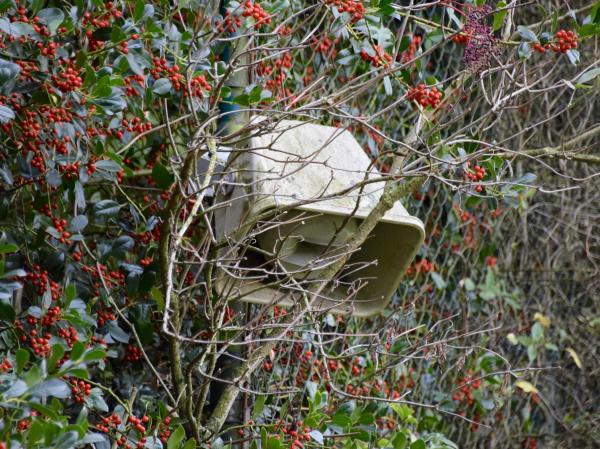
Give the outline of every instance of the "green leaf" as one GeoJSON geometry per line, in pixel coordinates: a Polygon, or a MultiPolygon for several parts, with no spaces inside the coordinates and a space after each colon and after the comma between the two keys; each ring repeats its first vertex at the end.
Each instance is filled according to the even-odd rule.
{"type": "Polygon", "coordinates": [[[58,361],[63,357],[65,352],[64,348],[61,343],[57,343],[52,346],[50,355],[48,359],[48,371],[53,372],[56,367],[58,361]]]}
{"type": "Polygon", "coordinates": [[[157,308],[160,312],[164,311],[165,303],[164,299],[160,290],[156,287],[152,287],[151,291],[151,295],[157,304],[157,308]]]}
{"type": "Polygon", "coordinates": [[[37,17],[39,17],[41,23],[47,26],[49,30],[51,35],[54,35],[59,26],[61,25],[65,17],[63,11],[57,8],[46,8],[41,10],[37,13],[37,17]]]}
{"type": "Polygon", "coordinates": [[[578,65],[580,61],[580,55],[579,51],[573,49],[569,49],[566,54],[569,60],[572,65],[578,65]]]}
{"type": "Polygon", "coordinates": [[[521,59],[526,59],[530,58],[532,54],[532,50],[530,45],[526,42],[523,42],[519,45],[518,50],[518,54],[521,59]]]}
{"type": "Polygon", "coordinates": [[[445,281],[439,274],[435,272],[431,272],[431,276],[435,284],[437,289],[441,290],[445,289],[447,285],[445,281]]]}
{"type": "Polygon", "coordinates": [[[166,78],[161,78],[157,80],[153,84],[152,88],[152,92],[160,96],[168,94],[171,91],[172,85],[170,80],[166,78]]]}
{"type": "Polygon", "coordinates": [[[140,21],[143,16],[144,12],[145,1],[143,0],[137,0],[135,4],[133,15],[134,21],[136,22],[140,21]]]}
{"type": "Polygon", "coordinates": [[[51,379],[38,384],[31,388],[31,392],[33,396],[44,397],[51,396],[64,399],[71,395],[71,390],[66,382],[59,379],[51,379]]]}
{"type": "Polygon", "coordinates": [[[93,210],[95,215],[101,217],[107,217],[116,215],[120,210],[122,206],[114,200],[105,199],[100,201],[94,205],[93,210]]]}
{"type": "Polygon", "coordinates": [[[6,123],[14,119],[15,117],[14,111],[10,108],[9,107],[4,105],[0,105],[0,123],[6,123]]]}
{"type": "Polygon", "coordinates": [[[196,444],[195,440],[191,439],[190,439],[183,445],[182,449],[194,449],[196,448],[196,444]]]}
{"type": "Polygon", "coordinates": [[[410,445],[410,449],[425,449],[426,447],[425,442],[421,439],[417,439],[410,445]]]}
{"type": "Polygon", "coordinates": [[[0,254],[13,253],[18,251],[19,250],[19,246],[15,244],[11,243],[0,243],[0,254]]]}
{"type": "Polygon", "coordinates": [[[256,397],[256,398],[252,413],[253,420],[259,417],[263,410],[265,405],[266,399],[266,395],[260,395],[256,397]]]}
{"type": "Polygon", "coordinates": [[[85,362],[89,362],[99,360],[103,360],[106,356],[107,354],[105,350],[101,348],[97,348],[89,351],[85,353],[83,359],[85,362]]]}
{"type": "MultiPolygon", "coordinates": [[[[508,10],[501,10],[503,11],[499,11],[493,15],[493,31],[497,31],[502,27],[504,20],[505,17],[508,12],[508,10]]],[[[505,1],[501,1],[497,3],[496,8],[499,9],[504,8],[508,5],[505,1]]]]}
{"type": "Polygon", "coordinates": [[[75,342],[72,348],[70,356],[70,360],[75,361],[79,361],[85,350],[85,346],[82,342],[76,341],[78,342],[75,342]]]}
{"type": "Polygon", "coordinates": [[[4,399],[7,399],[20,396],[24,394],[28,390],[28,386],[23,380],[17,379],[10,386],[7,390],[0,394],[4,399]]]}
{"type": "Polygon", "coordinates": [[[16,369],[17,373],[20,373],[25,367],[28,361],[29,361],[30,355],[29,351],[26,350],[22,348],[21,348],[16,351],[15,357],[16,359],[16,369]]]}
{"type": "Polygon", "coordinates": [[[531,336],[534,342],[540,342],[544,337],[544,329],[543,327],[540,323],[536,322],[532,327],[531,332],[531,336]]]}
{"type": "Polygon", "coordinates": [[[172,433],[167,442],[167,449],[178,449],[181,442],[185,436],[185,432],[182,426],[180,424],[173,433],[172,433]]]}
{"type": "Polygon", "coordinates": [[[53,449],[70,449],[74,447],[79,438],[78,432],[72,430],[60,435],[60,436],[53,445],[53,449]]]}
{"type": "Polygon", "coordinates": [[[537,42],[538,40],[536,34],[528,28],[524,26],[520,25],[517,27],[517,31],[522,38],[527,41],[532,42],[537,42]]]}
{"type": "Polygon", "coordinates": [[[157,163],[154,167],[152,171],[152,177],[157,184],[161,189],[167,189],[173,184],[174,178],[172,174],[161,164],[157,163]]]}
{"type": "Polygon", "coordinates": [[[594,79],[599,76],[600,76],[600,68],[594,68],[596,69],[591,69],[581,74],[575,81],[575,83],[582,84],[594,79]]]}

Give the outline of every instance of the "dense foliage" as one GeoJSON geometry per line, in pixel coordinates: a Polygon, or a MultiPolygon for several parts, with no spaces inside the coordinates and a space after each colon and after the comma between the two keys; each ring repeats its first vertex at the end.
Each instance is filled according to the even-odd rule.
{"type": "MultiPolygon", "coordinates": [[[[534,449],[548,431],[547,401],[528,375],[563,363],[576,373],[582,364],[569,329],[557,330],[544,308],[527,309],[524,287],[506,274],[511,262],[498,229],[514,234],[519,224],[507,225],[531,205],[538,170],[547,164],[512,164],[520,151],[537,142],[529,157],[560,157],[562,140],[545,141],[545,119],[531,117],[540,93],[562,89],[541,115],[559,116],[568,108],[585,111],[600,72],[593,56],[600,28],[600,3],[571,10],[516,5],[448,2],[397,4],[388,0],[260,1],[100,1],[4,0],[0,8],[0,449],[94,447],[100,449],[221,447],[233,439],[235,444],[266,449],[316,447],[449,448],[487,444],[534,449]],[[227,128],[242,108],[274,120],[291,115],[351,129],[383,173],[390,171],[401,144],[419,122],[420,142],[406,158],[407,178],[428,177],[412,189],[406,206],[426,223],[428,236],[390,309],[368,320],[328,314],[298,319],[285,338],[262,358],[246,382],[226,425],[210,427],[228,370],[225,354],[245,360],[268,340],[268,326],[286,322],[296,311],[229,304],[210,289],[215,253],[210,251],[212,195],[205,184],[199,196],[187,195],[191,168],[213,143],[234,146],[244,140],[240,130],[227,128]],[[177,239],[199,258],[168,268],[169,249],[177,239]],[[238,340],[240,330],[257,315],[263,328],[251,327],[242,350],[221,342],[238,340]],[[539,81],[539,91],[525,88],[528,76],[539,81]],[[175,238],[174,223],[187,223],[184,234],[175,238]],[[498,126],[503,113],[520,125],[498,126]],[[532,96],[521,104],[512,100],[525,93],[532,96]],[[498,74],[504,63],[513,79],[498,74]],[[177,285],[172,299],[167,284],[177,285]]],[[[584,135],[585,128],[570,128],[570,136],[584,135]]],[[[598,120],[583,113],[582,126],[598,120]]],[[[553,186],[551,175],[540,186],[553,186]]],[[[594,405],[581,407],[593,415],[594,405]]]]}

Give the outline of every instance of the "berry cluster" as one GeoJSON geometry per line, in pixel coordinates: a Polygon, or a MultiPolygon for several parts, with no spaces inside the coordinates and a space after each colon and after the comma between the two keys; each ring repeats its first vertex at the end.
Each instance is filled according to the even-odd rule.
{"type": "Polygon", "coordinates": [[[492,256],[487,256],[485,260],[485,262],[487,266],[492,267],[497,265],[497,258],[492,256]]]}
{"type": "Polygon", "coordinates": [[[160,433],[159,434],[159,439],[160,439],[162,443],[166,444],[168,440],[171,433],[171,431],[169,427],[168,427],[171,423],[171,418],[170,416],[166,416],[163,420],[161,424],[159,426],[160,433]]]}
{"type": "MultiPolygon", "coordinates": [[[[468,180],[473,182],[477,182],[483,180],[487,171],[483,167],[476,165],[472,170],[468,168],[465,173],[468,180]]],[[[478,192],[482,192],[484,187],[480,185],[476,185],[474,189],[478,192]]],[[[467,163],[467,167],[470,165],[467,163]]]]}
{"type": "Polygon", "coordinates": [[[53,300],[57,300],[60,296],[61,290],[58,283],[49,279],[47,270],[41,270],[41,267],[38,265],[33,265],[32,271],[26,274],[25,279],[26,281],[31,283],[35,290],[38,295],[42,296],[46,291],[48,285],[50,286],[51,294],[53,300]]]}
{"type": "Polygon", "coordinates": [[[56,306],[52,306],[54,307],[50,307],[46,313],[42,318],[42,325],[45,326],[50,326],[54,324],[61,319],[61,311],[60,307],[56,306]]]}
{"type": "Polygon", "coordinates": [[[481,381],[478,379],[473,381],[473,374],[471,370],[467,370],[467,375],[459,381],[458,391],[454,394],[452,398],[453,400],[470,406],[474,403],[473,394],[472,392],[477,389],[481,387],[481,381]]]}
{"type": "Polygon", "coordinates": [[[303,421],[299,420],[283,428],[282,433],[289,436],[292,440],[290,447],[290,449],[301,449],[304,445],[303,440],[307,442],[312,438],[310,436],[311,428],[303,425],[303,421]]]}
{"type": "Polygon", "coordinates": [[[365,8],[361,1],[357,0],[325,0],[325,5],[332,5],[336,6],[339,13],[341,14],[345,12],[349,14],[351,18],[352,23],[355,23],[361,20],[364,16],[365,8]]]}
{"type": "Polygon", "coordinates": [[[558,52],[565,53],[570,50],[577,48],[578,44],[578,37],[574,31],[568,30],[562,30],[562,29],[556,32],[555,37],[557,42],[551,46],[553,52],[558,52]]]}
{"type": "Polygon", "coordinates": [[[70,378],[69,382],[72,386],[71,391],[74,401],[79,404],[83,404],[86,397],[90,396],[91,390],[91,385],[83,380],[78,380],[74,378],[70,378]]]}
{"type": "Polygon", "coordinates": [[[243,17],[251,17],[255,20],[256,24],[256,28],[259,29],[266,25],[271,24],[271,16],[263,9],[261,5],[257,3],[254,3],[250,0],[248,0],[243,4],[244,10],[242,14],[243,17]]]}
{"type": "Polygon", "coordinates": [[[435,109],[439,106],[443,94],[435,87],[428,89],[423,83],[419,83],[415,88],[410,89],[407,95],[407,99],[412,102],[420,105],[424,108],[430,106],[435,109]]]}
{"type": "Polygon", "coordinates": [[[455,34],[451,37],[452,42],[453,42],[457,44],[464,45],[468,44],[469,40],[469,35],[463,32],[459,32],[455,34]]]}
{"type": "Polygon", "coordinates": [[[77,332],[74,327],[70,326],[66,327],[68,328],[63,328],[58,330],[58,336],[64,339],[68,345],[68,346],[72,348],[74,344],[74,343],[78,341],[78,336],[77,332]]]}
{"type": "MultiPolygon", "coordinates": [[[[60,243],[70,243],[69,238],[71,237],[71,233],[65,230],[68,223],[66,219],[60,219],[55,217],[53,220],[53,225],[56,230],[60,235],[58,239],[60,243]]],[[[73,168],[77,172],[79,164],[73,168]]],[[[66,177],[72,171],[68,171],[66,177]]],[[[65,167],[64,165],[59,167],[65,167]]],[[[72,166],[75,164],[71,164],[72,166]]]]}
{"type": "Polygon", "coordinates": [[[366,62],[370,63],[374,67],[379,67],[383,63],[384,66],[388,66],[392,61],[392,56],[385,52],[381,46],[375,45],[371,50],[361,49],[360,54],[361,59],[366,62]]]}
{"type": "Polygon", "coordinates": [[[124,356],[124,360],[127,362],[135,362],[141,359],[142,357],[142,353],[140,348],[135,345],[131,344],[126,347],[124,356]]]}
{"type": "Polygon", "coordinates": [[[221,33],[225,32],[227,30],[232,33],[236,31],[235,27],[241,28],[242,22],[240,17],[233,18],[229,12],[226,12],[224,18],[223,22],[217,20],[215,23],[218,32],[221,33]]]}
{"type": "Polygon", "coordinates": [[[420,46],[422,42],[422,37],[419,35],[413,35],[408,47],[404,52],[398,55],[398,57],[402,63],[407,63],[413,60],[415,56],[417,50],[420,46]]]}
{"type": "Polygon", "coordinates": [[[141,418],[138,418],[132,415],[128,419],[128,423],[130,424],[138,431],[142,434],[146,434],[146,429],[144,425],[142,424],[147,424],[149,421],[149,417],[145,415],[141,418]]]}
{"type": "Polygon", "coordinates": [[[96,425],[97,429],[105,433],[109,433],[111,427],[113,428],[117,428],[122,422],[121,418],[116,414],[114,413],[107,417],[103,418],[102,423],[103,421],[103,425],[96,425]]]}
{"type": "Polygon", "coordinates": [[[0,362],[0,372],[6,373],[7,372],[12,368],[12,363],[6,358],[4,358],[2,362],[1,364],[0,362]]]}
{"type": "Polygon", "coordinates": [[[58,75],[52,75],[51,79],[56,87],[60,90],[64,92],[70,92],[79,89],[83,84],[83,80],[80,75],[80,73],[71,66],[68,66],[65,70],[58,75]]]}
{"type": "MultiPolygon", "coordinates": [[[[49,341],[51,337],[51,334],[47,333],[42,337],[37,337],[37,332],[35,329],[30,331],[30,346],[35,354],[41,357],[45,357],[49,354],[51,347],[50,349],[49,341]]],[[[23,335],[21,338],[22,341],[27,341],[27,336],[23,335]]]]}
{"type": "Polygon", "coordinates": [[[116,316],[112,307],[108,307],[104,309],[101,309],[103,308],[97,310],[97,324],[99,328],[103,327],[108,321],[112,321],[116,320],[116,316]]]}
{"type": "Polygon", "coordinates": [[[411,276],[417,273],[426,274],[430,272],[437,271],[434,263],[430,261],[426,258],[423,258],[413,264],[407,269],[406,274],[407,276],[411,276]]]}
{"type": "Polygon", "coordinates": [[[140,96],[140,92],[136,89],[132,83],[136,83],[143,89],[145,85],[145,79],[143,75],[138,74],[134,74],[134,75],[124,78],[125,88],[125,92],[126,96],[131,97],[140,96]]]}
{"type": "MultiPolygon", "coordinates": [[[[313,40],[313,46],[314,51],[320,53],[326,57],[334,59],[337,55],[337,50],[335,49],[335,45],[338,39],[334,40],[328,37],[325,37],[319,40],[316,36],[313,40]]],[[[306,69],[313,69],[310,66],[306,69]]]]}

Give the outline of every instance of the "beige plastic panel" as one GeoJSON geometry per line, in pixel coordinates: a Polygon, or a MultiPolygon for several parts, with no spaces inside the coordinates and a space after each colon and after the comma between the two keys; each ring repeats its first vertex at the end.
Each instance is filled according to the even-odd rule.
{"type": "MultiPolygon", "coordinates": [[[[224,239],[249,230],[246,226],[260,214],[271,213],[276,216],[281,207],[296,206],[286,217],[286,222],[297,213],[306,218],[304,226],[294,225],[292,233],[284,225],[258,236],[258,245],[270,247],[262,249],[270,251],[283,236],[285,253],[281,266],[293,272],[296,279],[317,279],[322,263],[316,263],[302,271],[299,262],[320,251],[315,247],[329,237],[342,218],[353,213],[353,222],[341,233],[348,235],[372,209],[378,203],[383,187],[382,181],[366,184],[362,191],[355,189],[339,195],[366,180],[377,180],[378,174],[374,171],[367,172],[371,162],[351,133],[336,128],[294,121],[282,121],[272,133],[250,139],[250,149],[232,156],[232,166],[239,171],[236,178],[239,184],[227,199],[230,205],[218,211],[215,216],[217,238],[224,239]]],[[[352,301],[341,301],[348,297],[348,285],[344,285],[344,277],[339,287],[312,306],[363,316],[379,312],[387,305],[424,238],[424,228],[420,219],[411,216],[398,201],[376,227],[363,246],[349,261],[348,272],[360,264],[369,266],[345,277],[350,281],[366,280],[358,291],[351,295],[352,301]]],[[[243,296],[243,301],[264,304],[268,303],[290,305],[297,299],[291,291],[266,287],[261,279],[249,277],[242,280],[232,279],[223,271],[216,285],[219,293],[234,297],[243,296]]],[[[223,259],[228,259],[228,254],[222,253],[223,259]]]]}

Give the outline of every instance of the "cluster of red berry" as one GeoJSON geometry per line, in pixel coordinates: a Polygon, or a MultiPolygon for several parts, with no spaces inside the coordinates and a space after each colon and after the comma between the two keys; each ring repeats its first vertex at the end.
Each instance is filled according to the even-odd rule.
{"type": "Polygon", "coordinates": [[[311,429],[309,426],[304,426],[303,420],[298,420],[286,426],[282,429],[282,433],[289,436],[292,440],[290,447],[290,449],[301,449],[304,445],[303,441],[307,442],[311,439],[310,435],[311,429]]]}
{"type": "MultiPolygon", "coordinates": [[[[469,167],[470,163],[467,162],[467,169],[465,173],[467,179],[473,182],[477,182],[483,180],[485,176],[486,172],[485,168],[484,168],[476,164],[472,170],[469,167]]],[[[474,189],[478,192],[482,192],[484,186],[476,185],[474,189]]]]}
{"type": "MultiPolygon", "coordinates": [[[[312,46],[314,51],[320,53],[326,57],[329,58],[335,59],[337,55],[337,51],[335,48],[335,44],[339,39],[334,40],[326,36],[321,39],[314,37],[312,46]]],[[[312,68],[310,65],[307,69],[312,68]]]]}
{"type": "Polygon", "coordinates": [[[259,3],[254,3],[250,0],[248,0],[243,4],[244,11],[242,14],[243,17],[252,17],[256,23],[255,27],[259,29],[266,25],[271,24],[271,17],[262,7],[259,3]]]}
{"type": "Polygon", "coordinates": [[[487,256],[485,260],[485,262],[487,266],[492,267],[497,265],[497,258],[492,256],[487,256]]]}
{"type": "Polygon", "coordinates": [[[568,30],[564,30],[560,29],[562,30],[557,31],[555,35],[557,42],[551,46],[553,52],[558,52],[565,53],[569,50],[577,48],[578,44],[578,37],[574,31],[568,30]]]}
{"type": "MultiPolygon", "coordinates": [[[[203,90],[209,92],[210,92],[212,88],[206,79],[205,75],[197,75],[190,80],[190,90],[193,96],[199,97],[203,97],[203,90]]],[[[188,95],[187,89],[184,93],[184,97],[188,95]]]]}
{"type": "Polygon", "coordinates": [[[45,326],[50,326],[54,324],[62,318],[61,315],[61,308],[57,306],[52,306],[54,307],[50,307],[46,313],[42,318],[42,325],[45,326]]]}
{"type": "Polygon", "coordinates": [[[468,34],[464,32],[459,32],[455,34],[454,34],[451,39],[454,43],[464,45],[468,44],[470,38],[468,34]]]}
{"type": "Polygon", "coordinates": [[[72,385],[71,390],[72,395],[75,402],[79,404],[83,404],[86,397],[90,396],[91,390],[91,385],[83,380],[79,380],[79,381],[75,378],[71,378],[67,381],[72,385]]]}
{"type": "Polygon", "coordinates": [[[33,286],[37,294],[41,296],[45,293],[48,285],[50,286],[51,294],[53,300],[57,300],[61,296],[61,291],[60,287],[58,283],[49,279],[47,270],[41,270],[40,266],[36,264],[32,266],[32,271],[26,274],[25,278],[26,282],[30,282],[33,286]]]}
{"type": "Polygon", "coordinates": [[[460,380],[458,390],[452,397],[453,400],[471,406],[474,402],[473,395],[473,391],[480,388],[482,382],[478,379],[474,380],[472,370],[468,370],[467,375],[460,380]]]}
{"type": "Polygon", "coordinates": [[[97,311],[97,324],[100,328],[104,326],[108,321],[112,321],[116,320],[116,316],[112,307],[108,307],[106,308],[99,308],[97,311]]]}
{"type": "Polygon", "coordinates": [[[51,78],[52,81],[57,88],[63,92],[70,92],[79,89],[83,84],[83,80],[81,76],[79,71],[75,69],[72,65],[68,65],[66,69],[57,75],[52,75],[51,78]]]}
{"type": "Polygon", "coordinates": [[[360,21],[364,16],[365,8],[361,0],[325,0],[325,5],[331,5],[336,6],[339,13],[341,14],[345,12],[349,14],[353,23],[360,21]]]}
{"type": "Polygon", "coordinates": [[[111,427],[112,428],[117,428],[122,422],[121,418],[116,414],[114,413],[107,417],[103,418],[102,420],[103,424],[101,426],[100,424],[95,427],[102,432],[107,433],[109,433],[111,427]]]}
{"type": "Polygon", "coordinates": [[[415,268],[414,268],[417,273],[426,274],[430,272],[436,271],[436,268],[434,263],[430,261],[426,258],[423,258],[414,264],[415,268]]]}
{"type": "Polygon", "coordinates": [[[534,51],[541,53],[545,53],[549,49],[556,53],[565,53],[570,50],[577,48],[578,44],[578,37],[576,33],[570,30],[558,30],[555,35],[555,42],[547,42],[544,44],[537,42],[532,47],[534,51]]]}
{"type": "Polygon", "coordinates": [[[79,172],[80,160],[70,164],[58,164],[58,171],[64,175],[65,179],[69,180],[78,179],[79,177],[78,170],[79,172]]]}
{"type": "Polygon", "coordinates": [[[66,328],[62,328],[58,330],[58,336],[64,339],[70,348],[72,348],[74,344],[74,343],[78,341],[78,335],[76,330],[73,326],[69,326],[66,328]]]}
{"type": "Polygon", "coordinates": [[[415,56],[417,50],[420,46],[422,42],[422,37],[419,35],[413,35],[410,42],[408,47],[405,51],[398,55],[399,60],[403,63],[407,63],[413,60],[415,56]]]}
{"type": "Polygon", "coordinates": [[[371,51],[363,48],[360,52],[360,56],[362,60],[369,63],[374,67],[378,67],[382,64],[387,67],[391,63],[393,59],[391,55],[384,51],[382,47],[378,45],[374,45],[371,51]]]}
{"type": "Polygon", "coordinates": [[[0,362],[0,372],[6,373],[7,372],[12,368],[12,363],[6,358],[4,358],[2,362],[1,364],[0,362]]]}
{"type": "MultiPolygon", "coordinates": [[[[68,223],[66,219],[60,219],[54,216],[53,221],[53,226],[60,235],[58,239],[60,243],[70,243],[70,240],[67,240],[71,237],[71,233],[65,229],[68,223]]],[[[76,164],[71,164],[72,171],[67,171],[67,169],[63,169],[67,177],[73,172],[77,173],[78,168],[79,166],[79,162],[74,163],[76,164]]],[[[68,167],[70,166],[65,166],[59,165],[59,167],[68,167]]]]}
{"type": "Polygon", "coordinates": [[[407,99],[412,102],[420,105],[424,108],[430,106],[434,109],[438,107],[441,101],[443,94],[435,87],[428,89],[422,82],[415,87],[410,89],[407,95],[407,99]]]}
{"type": "Polygon", "coordinates": [[[125,274],[119,271],[115,270],[109,271],[107,265],[99,264],[101,273],[96,266],[82,266],[82,271],[89,273],[93,278],[97,280],[92,286],[94,290],[94,294],[99,294],[100,290],[103,286],[99,279],[101,274],[108,288],[112,288],[115,286],[125,286],[125,274]]]}
{"type": "Polygon", "coordinates": [[[142,357],[142,352],[141,350],[138,346],[131,344],[126,347],[124,357],[124,361],[129,362],[135,362],[141,359],[142,357]]]}
{"type": "MultiPolygon", "coordinates": [[[[49,341],[51,337],[51,333],[47,333],[42,337],[37,337],[37,331],[34,329],[30,331],[30,336],[29,343],[31,348],[35,354],[41,357],[45,357],[49,354],[51,347],[50,349],[49,341]]],[[[24,343],[27,339],[27,336],[22,334],[21,339],[24,343]]]]}
{"type": "Polygon", "coordinates": [[[133,81],[143,88],[145,85],[145,79],[143,75],[139,74],[134,74],[134,75],[124,78],[125,88],[125,94],[129,97],[140,96],[140,92],[132,85],[133,81]]]}
{"type": "Polygon", "coordinates": [[[231,12],[226,12],[224,17],[223,22],[217,20],[215,23],[218,32],[221,33],[225,32],[227,30],[232,33],[236,31],[235,27],[241,27],[242,21],[240,17],[233,18],[230,13],[231,12]]]}
{"type": "Polygon", "coordinates": [[[171,431],[169,427],[171,423],[171,418],[170,416],[166,416],[163,420],[161,424],[159,426],[160,433],[159,434],[159,439],[160,439],[162,443],[166,444],[168,440],[171,433],[171,431]]]}

